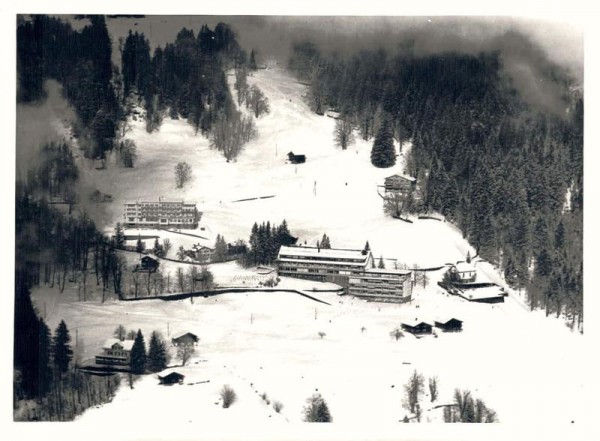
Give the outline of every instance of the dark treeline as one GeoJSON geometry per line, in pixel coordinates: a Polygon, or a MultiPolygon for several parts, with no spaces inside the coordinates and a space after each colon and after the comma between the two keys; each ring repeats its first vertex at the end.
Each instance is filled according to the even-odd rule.
{"type": "Polygon", "coordinates": [[[417,178],[421,197],[413,203],[418,211],[439,211],[456,224],[481,256],[500,266],[509,284],[517,288],[527,288],[531,307],[544,307],[548,313],[566,312],[573,320],[582,318],[582,221],[583,199],[583,97],[557,69],[547,68],[544,79],[562,90],[563,109],[556,109],[556,113],[539,111],[520,96],[504,69],[501,54],[494,52],[471,55],[451,53],[415,57],[407,46],[394,55],[383,51],[362,52],[350,58],[323,54],[311,43],[295,44],[289,66],[301,80],[309,82],[309,103],[314,111],[321,114],[328,108],[341,112],[342,118],[352,123],[364,140],[371,140],[382,126],[389,123],[395,139],[401,143],[411,139],[413,146],[407,160],[407,173],[417,178]]]}
{"type": "Polygon", "coordinates": [[[283,220],[282,224],[278,225],[263,222],[262,224],[255,223],[252,228],[249,240],[250,249],[245,257],[247,265],[253,265],[268,264],[272,263],[276,260],[279,250],[282,245],[292,245],[296,243],[296,239],[290,234],[286,220],[283,220]]]}
{"type": "MultiPolygon", "coordinates": [[[[103,157],[115,147],[119,150],[121,139],[127,131],[126,118],[132,113],[134,105],[141,105],[145,110],[146,130],[151,133],[159,128],[164,117],[184,118],[205,136],[211,135],[215,125],[230,130],[232,141],[219,136],[212,143],[213,147],[224,152],[228,160],[235,156],[242,146],[257,135],[252,121],[245,120],[236,109],[227,85],[225,70],[232,67],[239,68],[247,64],[247,55],[240,47],[230,26],[220,23],[212,30],[204,24],[198,32],[184,28],[178,34],[175,41],[151,53],[149,42],[143,33],[131,33],[119,43],[121,70],[111,62],[112,47],[104,16],[86,16],[92,23],[75,32],[67,21],[43,15],[34,15],[30,17],[19,16],[17,31],[18,103],[32,103],[45,98],[44,81],[54,79],[62,84],[64,95],[75,109],[79,120],[74,125],[74,133],[88,158],[103,157]]],[[[269,110],[264,97],[257,91],[247,103],[257,117],[269,110]]],[[[122,161],[124,166],[133,167],[133,158],[128,149],[122,161]]]]}
{"type": "Polygon", "coordinates": [[[72,338],[65,322],[61,321],[53,335],[35,309],[31,301],[29,283],[25,271],[20,270],[16,271],[14,361],[15,374],[13,379],[14,417],[16,421],[64,421],[71,420],[88,408],[111,400],[117,389],[120,378],[115,376],[96,378],[73,369],[78,363],[77,343],[74,351],[71,342],[72,338]]]}
{"type": "Polygon", "coordinates": [[[111,149],[117,126],[122,116],[121,108],[113,81],[113,66],[111,60],[111,42],[103,16],[89,16],[90,24],[78,32],[74,31],[69,24],[58,19],[42,15],[35,15],[28,19],[18,16],[17,41],[18,102],[31,103],[45,98],[44,83],[47,79],[55,79],[62,84],[64,94],[76,111],[79,119],[74,127],[74,132],[78,138],[85,139],[83,144],[86,156],[92,158],[103,156],[104,152],[111,149]]]}
{"type": "Polygon", "coordinates": [[[52,288],[56,284],[62,293],[67,282],[78,283],[80,299],[86,301],[88,277],[93,274],[96,286],[101,286],[103,297],[110,292],[120,294],[125,263],[122,257],[117,254],[110,240],[98,231],[93,221],[84,213],[78,216],[70,216],[52,208],[44,198],[38,200],[33,197],[28,186],[18,182],[16,201],[16,253],[15,260],[17,273],[21,272],[28,286],[48,285],[52,288]]]}

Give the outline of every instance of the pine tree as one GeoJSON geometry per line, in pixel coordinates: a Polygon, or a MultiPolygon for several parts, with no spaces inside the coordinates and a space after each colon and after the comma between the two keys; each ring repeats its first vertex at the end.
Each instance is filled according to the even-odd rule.
{"type": "Polygon", "coordinates": [[[121,223],[117,223],[115,229],[115,246],[117,249],[121,249],[124,247],[125,243],[125,238],[123,228],[121,223]]]}
{"type": "Polygon", "coordinates": [[[304,421],[309,422],[332,422],[333,420],[329,410],[327,404],[320,394],[315,394],[307,399],[307,405],[304,409],[304,421]]]}
{"type": "Polygon", "coordinates": [[[378,168],[387,168],[393,166],[396,161],[396,154],[393,142],[393,135],[390,127],[390,123],[388,119],[384,119],[384,120],[375,138],[371,152],[371,163],[378,168]]]}
{"type": "Polygon", "coordinates": [[[141,240],[141,236],[138,236],[138,239],[136,243],[136,252],[141,253],[145,250],[145,243],[141,240]]]}
{"type": "Polygon", "coordinates": [[[364,250],[366,252],[370,251],[370,246],[368,240],[365,245],[364,250]]]}
{"type": "Polygon", "coordinates": [[[214,262],[220,262],[224,261],[227,257],[227,244],[223,236],[218,234],[215,242],[213,258],[214,262]]]}
{"type": "Polygon", "coordinates": [[[249,63],[249,68],[252,70],[257,70],[257,67],[255,57],[255,52],[253,48],[251,51],[249,63]]]}
{"type": "Polygon", "coordinates": [[[67,327],[64,321],[61,321],[55,332],[55,335],[53,341],[53,353],[55,366],[60,373],[66,373],[73,356],[73,352],[70,345],[71,338],[67,327]]]}
{"type": "Polygon", "coordinates": [[[165,369],[167,365],[167,353],[165,343],[159,334],[155,331],[152,331],[151,337],[149,345],[148,360],[148,369],[152,372],[159,372],[165,369]]]}
{"type": "Polygon", "coordinates": [[[381,255],[379,260],[378,267],[380,269],[385,269],[385,266],[384,261],[382,256],[381,255]]]}
{"type": "Polygon", "coordinates": [[[322,239],[320,243],[320,247],[324,249],[331,249],[331,246],[330,239],[324,232],[322,239]]]}
{"type": "Polygon", "coordinates": [[[147,361],[147,357],[145,343],[143,335],[141,331],[142,330],[138,330],[131,351],[131,363],[130,363],[132,374],[142,374],[145,372],[147,361]]]}

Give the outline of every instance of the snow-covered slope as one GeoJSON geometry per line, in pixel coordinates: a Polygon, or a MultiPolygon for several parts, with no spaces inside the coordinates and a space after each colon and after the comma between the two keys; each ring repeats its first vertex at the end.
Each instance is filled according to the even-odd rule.
{"type": "MultiPolygon", "coordinates": [[[[147,134],[142,121],[132,121],[132,129],[127,136],[135,140],[140,156],[134,169],[125,169],[110,165],[108,170],[86,169],[85,174],[103,193],[113,194],[114,202],[106,205],[108,213],[100,219],[102,225],[109,230],[122,218],[122,203],[139,198],[178,197],[197,202],[199,210],[203,212],[202,224],[212,232],[211,242],[217,234],[224,234],[229,241],[248,238],[253,222],[269,221],[278,223],[287,218],[293,234],[312,245],[326,232],[336,247],[361,248],[368,239],[375,254],[397,259],[409,265],[434,266],[464,258],[468,246],[458,231],[448,224],[430,220],[424,220],[409,224],[383,216],[381,199],[377,192],[377,185],[382,185],[385,177],[403,171],[404,159],[401,155],[396,166],[388,169],[377,169],[370,164],[371,143],[359,140],[344,152],[333,144],[334,119],[311,113],[302,98],[307,88],[276,67],[255,72],[248,82],[258,86],[268,96],[271,112],[257,120],[259,138],[247,145],[235,163],[227,163],[222,154],[210,148],[207,139],[196,133],[186,121],[165,119],[158,133],[147,134]],[[192,165],[194,178],[182,191],[175,188],[173,169],[178,161],[186,161],[192,165]],[[289,151],[307,156],[307,163],[296,166],[285,162],[289,151]],[[233,201],[262,196],[275,196],[268,199],[240,202],[233,201]]],[[[178,247],[177,238],[171,237],[171,241],[178,247]]]]}
{"type": "MultiPolygon", "coordinates": [[[[376,304],[322,293],[317,296],[333,305],[329,307],[289,293],[228,294],[214,298],[169,302],[152,300],[136,303],[75,302],[75,292],[34,292],[34,300],[52,329],[63,318],[85,343],[85,355],[91,357],[118,324],[143,331],[147,337],[155,329],[167,336],[183,330],[197,333],[201,339],[197,355],[188,366],[173,368],[186,375],[184,386],[161,387],[153,376],[145,376],[130,391],[125,383],[113,403],[86,412],[77,422],[84,428],[111,421],[128,425],[160,420],[175,425],[191,421],[212,434],[232,425],[260,428],[300,421],[305,398],[318,391],[325,397],[338,427],[387,427],[395,424],[406,414],[402,406],[403,386],[414,369],[428,376],[437,375],[440,385],[440,403],[450,402],[454,387],[469,389],[499,413],[500,421],[532,428],[550,423],[568,424],[590,414],[580,395],[593,374],[583,336],[569,331],[561,322],[527,311],[511,297],[503,305],[477,305],[445,294],[433,283],[442,273],[436,273],[427,289],[417,291],[415,300],[409,305],[376,304]],[[443,314],[464,320],[464,332],[417,339],[409,335],[397,342],[388,334],[404,320],[430,320],[443,314]],[[218,391],[226,383],[235,389],[240,400],[227,410],[220,407],[218,391]],[[285,406],[279,416],[258,395],[264,392],[285,406]]],[[[368,239],[376,256],[382,255],[409,264],[436,266],[464,258],[470,246],[451,224],[430,220],[418,220],[413,225],[384,217],[376,187],[385,177],[402,170],[402,160],[394,169],[376,169],[369,164],[370,143],[359,141],[344,152],[333,146],[334,119],[312,114],[300,98],[306,89],[280,70],[268,69],[256,72],[248,81],[259,86],[270,100],[271,114],[258,119],[259,138],[248,145],[235,163],[227,163],[221,154],[209,148],[207,139],[195,135],[186,121],[165,120],[159,133],[147,135],[142,122],[135,122],[129,135],[138,145],[140,157],[135,169],[86,170],[85,174],[102,192],[113,194],[115,199],[102,222],[107,229],[121,218],[121,204],[129,199],[165,196],[196,200],[204,214],[202,222],[212,234],[223,233],[229,241],[247,237],[254,221],[287,219],[293,234],[312,245],[326,231],[334,246],[361,248],[368,239]],[[182,190],[174,189],[173,168],[180,159],[191,163],[195,179],[182,190]],[[307,155],[307,164],[296,166],[284,163],[288,151],[307,155]],[[233,200],[269,195],[275,198],[244,202],[233,200]]],[[[425,419],[439,420],[439,413],[425,413],[425,419]]]]}

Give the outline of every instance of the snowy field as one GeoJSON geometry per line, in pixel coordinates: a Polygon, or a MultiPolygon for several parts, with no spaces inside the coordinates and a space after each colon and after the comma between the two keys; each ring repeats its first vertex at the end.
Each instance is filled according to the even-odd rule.
{"type": "MultiPolygon", "coordinates": [[[[435,283],[442,275],[437,271],[427,289],[416,289],[415,300],[407,305],[377,304],[326,293],[314,294],[332,306],[320,304],[294,294],[280,292],[236,294],[174,302],[76,302],[76,293],[68,288],[62,295],[56,290],[34,291],[34,300],[53,330],[62,318],[84,343],[84,358],[92,357],[118,324],[142,330],[147,340],[153,329],[168,337],[187,330],[201,336],[197,354],[188,366],[172,369],[186,375],[184,386],[159,387],[154,375],[144,376],[131,391],[125,383],[112,403],[87,411],[77,422],[86,428],[107,423],[134,424],[162,420],[174,425],[192,422],[214,434],[224,427],[263,427],[300,422],[305,399],[317,391],[324,395],[337,427],[394,427],[406,413],[402,406],[403,387],[412,371],[439,378],[441,403],[451,402],[454,388],[466,388],[497,412],[501,422],[530,428],[550,424],[567,425],[589,415],[588,403],[580,398],[591,375],[592,357],[579,333],[570,331],[559,319],[545,318],[542,312],[529,312],[513,294],[501,305],[476,304],[444,294],[435,283]],[[409,334],[397,342],[389,334],[404,320],[432,320],[440,315],[464,320],[464,332],[417,339],[409,334]],[[229,410],[220,406],[218,392],[225,383],[234,387],[239,399],[229,410]],[[258,396],[263,393],[285,405],[279,415],[258,396]]],[[[272,112],[258,120],[259,138],[246,146],[236,163],[229,163],[184,121],[165,119],[159,133],[147,135],[142,122],[133,122],[129,135],[138,145],[139,158],[134,169],[122,169],[110,164],[107,170],[84,169],[83,179],[114,198],[98,221],[107,232],[122,218],[122,203],[140,198],[178,197],[197,202],[205,229],[190,232],[207,237],[209,241],[158,231],[161,237],[169,237],[175,249],[197,243],[211,245],[218,233],[231,242],[248,238],[253,222],[287,220],[291,233],[312,246],[326,232],[334,247],[361,248],[368,239],[375,257],[384,256],[412,266],[433,267],[464,259],[470,246],[450,223],[420,219],[411,224],[384,217],[377,189],[387,175],[404,172],[402,157],[392,169],[377,169],[369,165],[370,143],[359,141],[344,152],[333,145],[334,119],[312,114],[300,98],[307,90],[277,67],[255,72],[248,82],[258,85],[268,96],[272,112]],[[174,188],[173,168],[180,159],[191,163],[194,178],[182,191],[174,188]],[[307,155],[307,163],[297,166],[284,162],[288,151],[307,155]],[[275,198],[243,202],[232,201],[269,195],[275,198]]],[[[247,277],[246,271],[232,263],[210,266],[216,278],[247,277]]],[[[424,421],[440,421],[439,411],[428,412],[425,406],[424,421]]],[[[503,283],[490,265],[482,268],[490,279],[503,283]]],[[[294,282],[283,280],[282,287],[294,286],[294,282]]],[[[173,274],[176,264],[165,263],[173,274]]],[[[300,289],[312,289],[307,281],[300,289]]]]}

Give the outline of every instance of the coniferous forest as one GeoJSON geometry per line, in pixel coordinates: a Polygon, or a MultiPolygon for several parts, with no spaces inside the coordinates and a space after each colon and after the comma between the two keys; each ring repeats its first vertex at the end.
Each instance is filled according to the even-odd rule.
{"type": "Polygon", "coordinates": [[[515,288],[526,288],[531,308],[544,307],[547,314],[566,311],[573,321],[583,319],[583,98],[581,92],[557,66],[545,66],[543,79],[560,91],[560,109],[541,108],[525,99],[506,71],[501,54],[495,50],[478,54],[446,53],[417,56],[406,43],[394,54],[381,49],[347,56],[325,53],[311,41],[294,44],[289,66],[300,80],[309,83],[308,105],[320,115],[328,108],[339,111],[343,119],[351,122],[364,140],[375,141],[371,159],[375,166],[389,167],[395,159],[382,155],[377,139],[382,130],[391,124],[394,138],[400,143],[412,141],[406,173],[418,179],[423,196],[414,206],[418,212],[438,211],[457,225],[481,257],[499,266],[509,284],[515,288]]]}

